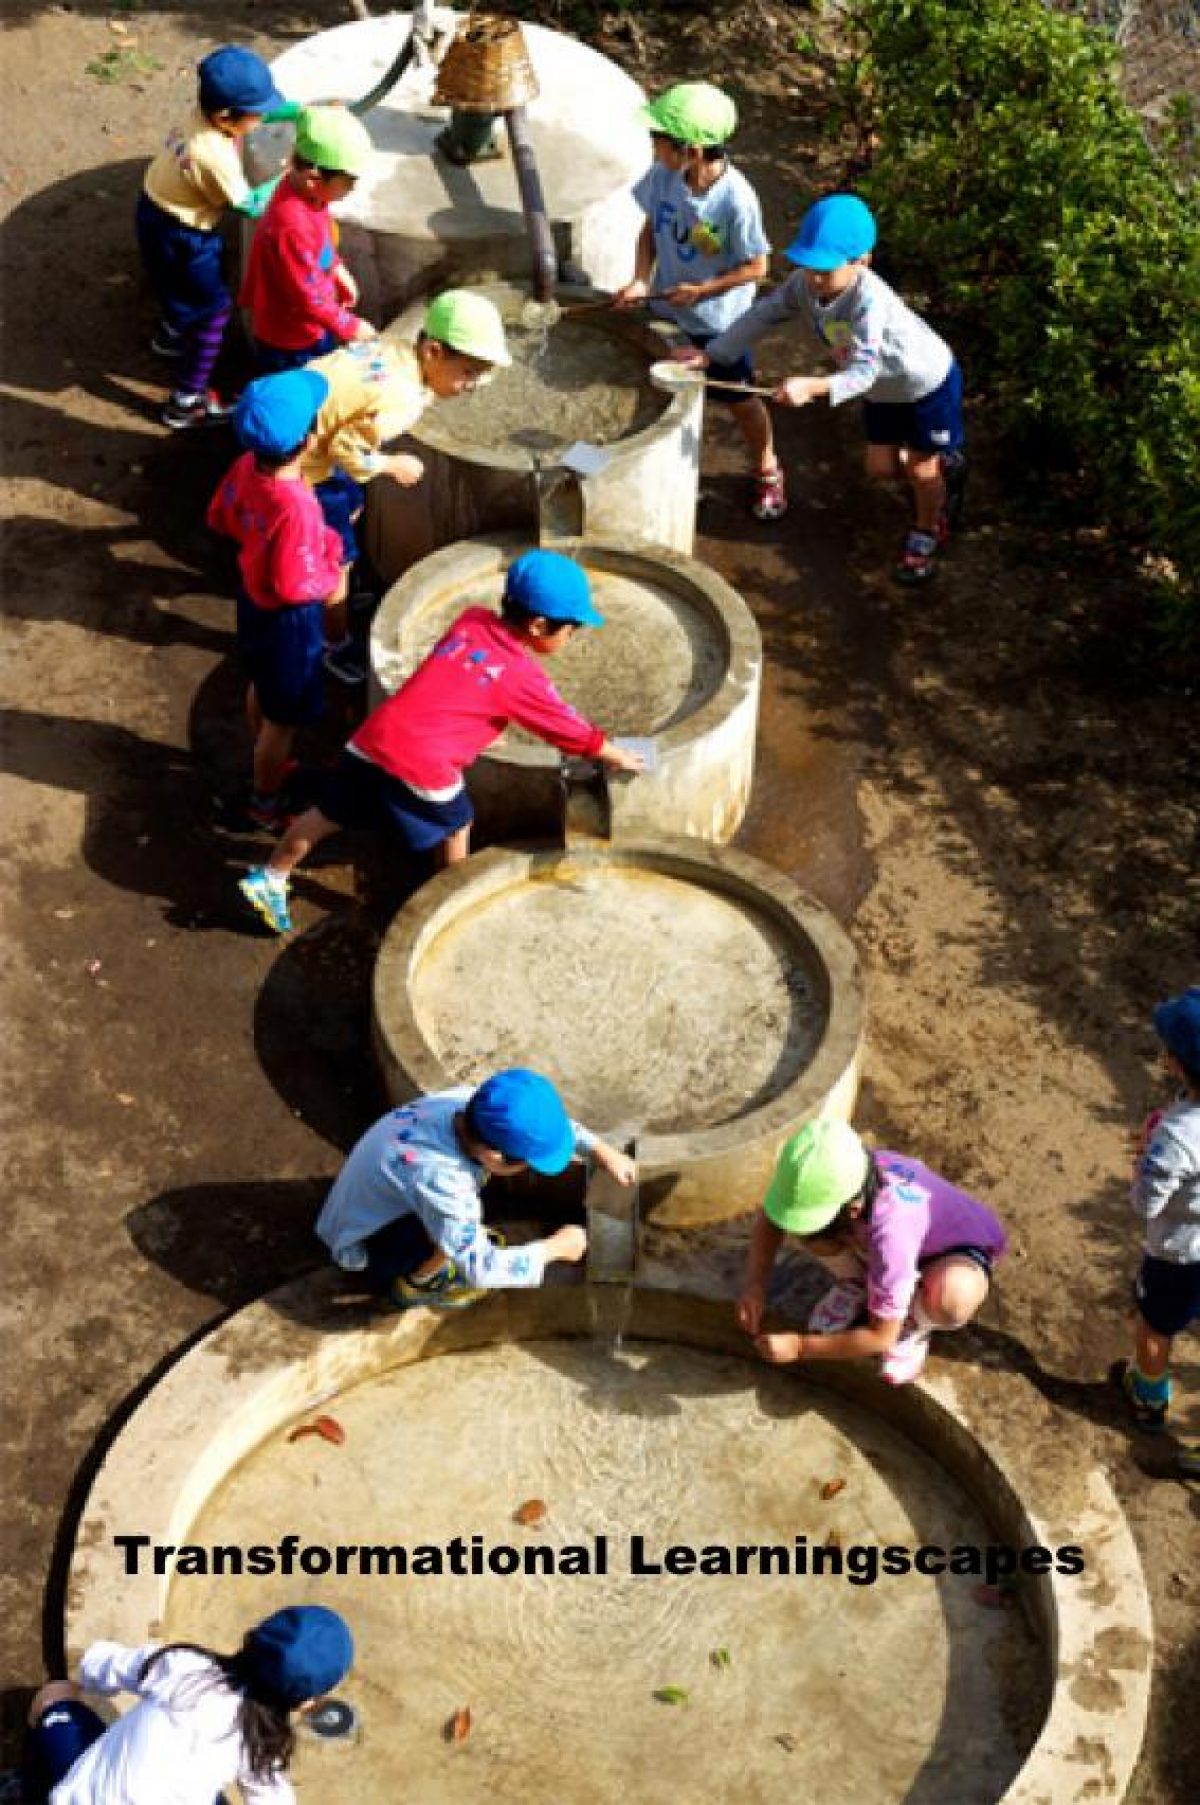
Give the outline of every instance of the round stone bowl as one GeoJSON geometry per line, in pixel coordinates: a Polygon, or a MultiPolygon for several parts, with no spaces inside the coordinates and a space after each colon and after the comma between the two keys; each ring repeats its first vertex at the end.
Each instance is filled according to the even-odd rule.
{"type": "Polygon", "coordinates": [[[1151,1646],[1148,1604],[1130,1531],[1100,1469],[1076,1470],[1070,1422],[1011,1369],[934,1362],[922,1382],[893,1392],[859,1366],[765,1370],[734,1326],[731,1302],[638,1287],[623,1298],[579,1284],[492,1296],[450,1319],[424,1310],[379,1320],[347,1298],[344,1278],[327,1271],[293,1284],[227,1319],[155,1383],[107,1448],[76,1527],[66,1603],[66,1639],[72,1664],[94,1639],[192,1638],[224,1650],[281,1604],[322,1603],[344,1612],[356,1638],[356,1666],[339,1691],[359,1721],[355,1737],[325,1744],[301,1730],[295,1780],[310,1805],[392,1805],[398,1772],[422,1805],[548,1805],[552,1802],[706,1805],[715,1798],[893,1805],[1017,1805],[1124,1796],[1145,1726],[1151,1646]],[[970,1577],[883,1574],[882,1549],[936,1546],[1050,1551],[995,1611],[970,1577]],[[482,1571],[399,1570],[395,1550],[448,1549],[454,1538],[481,1551],[482,1571]],[[796,1563],[790,1572],[735,1571],[738,1547],[778,1546],[796,1563]],[[729,1570],[690,1568],[703,1549],[724,1551],[729,1570]],[[295,1430],[331,1418],[335,1440],[295,1430]]]}
{"type": "MultiPolygon", "coordinates": [[[[372,562],[388,582],[428,553],[477,534],[517,529],[548,542],[578,534],[658,543],[687,554],[693,550],[704,395],[700,383],[668,393],[650,382],[650,366],[684,338],[671,324],[602,306],[571,312],[576,305],[601,299],[592,288],[559,289],[562,317],[549,328],[524,323],[532,296],[528,282],[472,283],[500,309],[515,363],[497,372],[483,389],[453,400],[432,403],[397,448],[418,456],[426,468],[422,482],[405,489],[386,477],[369,484],[365,535],[372,562]],[[564,466],[562,457],[580,442],[601,453],[602,468],[586,460],[578,472],[564,466]]],[[[413,340],[420,329],[425,303],[421,300],[389,326],[384,337],[413,340]]]]}
{"type": "MultiPolygon", "coordinates": [[[[575,635],[545,668],[564,698],[610,735],[653,738],[655,769],[634,779],[616,778],[606,784],[607,830],[614,839],[664,831],[723,842],[733,835],[745,814],[752,782],[762,664],[761,635],[742,597],[705,565],[665,549],[593,539],[562,541],[557,547],[586,568],[605,626],[575,635]]],[[[507,566],[527,543],[509,535],[455,544],[422,560],[388,591],[373,623],[369,655],[372,706],[397,688],[464,607],[480,604],[498,611],[507,566]]],[[[467,773],[480,839],[491,842],[561,837],[564,812],[563,761],[554,747],[511,728],[467,773]]]]}
{"type": "Polygon", "coordinates": [[[373,988],[373,1041],[387,1091],[394,1101],[483,1078],[497,1068],[528,1064],[557,1082],[572,1114],[602,1135],[637,1141],[643,1214],[666,1227],[727,1220],[755,1207],[784,1140],[816,1115],[849,1116],[855,1097],[863,1030],[863,988],[855,951],[834,917],[774,870],[742,854],[689,839],[663,837],[552,850],[491,849],[443,873],[421,888],[391,923],[378,955],[373,988]]]}

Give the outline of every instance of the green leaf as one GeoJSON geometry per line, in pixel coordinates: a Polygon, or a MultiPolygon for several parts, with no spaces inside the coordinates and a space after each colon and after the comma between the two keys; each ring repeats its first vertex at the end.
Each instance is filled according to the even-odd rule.
{"type": "Polygon", "coordinates": [[[654,1690],[653,1697],[659,1702],[670,1705],[687,1705],[689,1698],[689,1693],[684,1687],[669,1685],[654,1690]]]}

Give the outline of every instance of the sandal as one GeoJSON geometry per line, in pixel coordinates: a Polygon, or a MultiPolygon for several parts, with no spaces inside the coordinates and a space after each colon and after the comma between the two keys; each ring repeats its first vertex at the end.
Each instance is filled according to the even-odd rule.
{"type": "Polygon", "coordinates": [[[780,518],[786,513],[788,504],[785,478],[782,466],[777,464],[771,474],[761,473],[755,478],[755,493],[752,509],[753,516],[760,521],[772,521],[780,518]]]}
{"type": "Polygon", "coordinates": [[[893,573],[895,580],[904,586],[917,586],[929,581],[935,575],[939,541],[936,535],[913,529],[907,536],[900,561],[893,573]]]}

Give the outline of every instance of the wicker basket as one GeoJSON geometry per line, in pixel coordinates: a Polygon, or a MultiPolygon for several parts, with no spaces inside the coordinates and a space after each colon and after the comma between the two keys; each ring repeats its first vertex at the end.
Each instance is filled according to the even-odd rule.
{"type": "Polygon", "coordinates": [[[462,25],[439,68],[433,101],[464,112],[503,113],[525,104],[537,96],[539,87],[518,21],[493,15],[472,15],[462,25]]]}

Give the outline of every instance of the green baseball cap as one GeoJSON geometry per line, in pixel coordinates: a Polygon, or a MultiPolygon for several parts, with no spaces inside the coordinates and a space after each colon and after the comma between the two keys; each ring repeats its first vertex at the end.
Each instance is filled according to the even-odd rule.
{"type": "Polygon", "coordinates": [[[295,154],[303,160],[322,169],[356,177],[361,176],[369,166],[373,154],[370,135],[358,119],[344,107],[312,106],[302,110],[296,124],[295,154]]]}
{"type": "Polygon", "coordinates": [[[808,1123],[784,1145],[762,1207],[769,1220],[783,1231],[800,1235],[815,1235],[830,1224],[841,1209],[862,1191],[869,1171],[869,1155],[864,1143],[848,1123],[828,1118],[808,1123]]]}
{"type": "Polygon", "coordinates": [[[639,111],[639,118],[654,132],[661,133],[680,142],[708,147],[725,144],[732,136],[737,126],[737,112],[735,104],[725,93],[708,83],[682,83],[668,89],[639,111]]]}
{"type": "Polygon", "coordinates": [[[452,349],[490,364],[505,367],[511,365],[512,359],[506,343],[502,318],[496,306],[483,295],[463,288],[443,291],[431,302],[424,316],[423,331],[427,337],[438,340],[452,349]]]}

